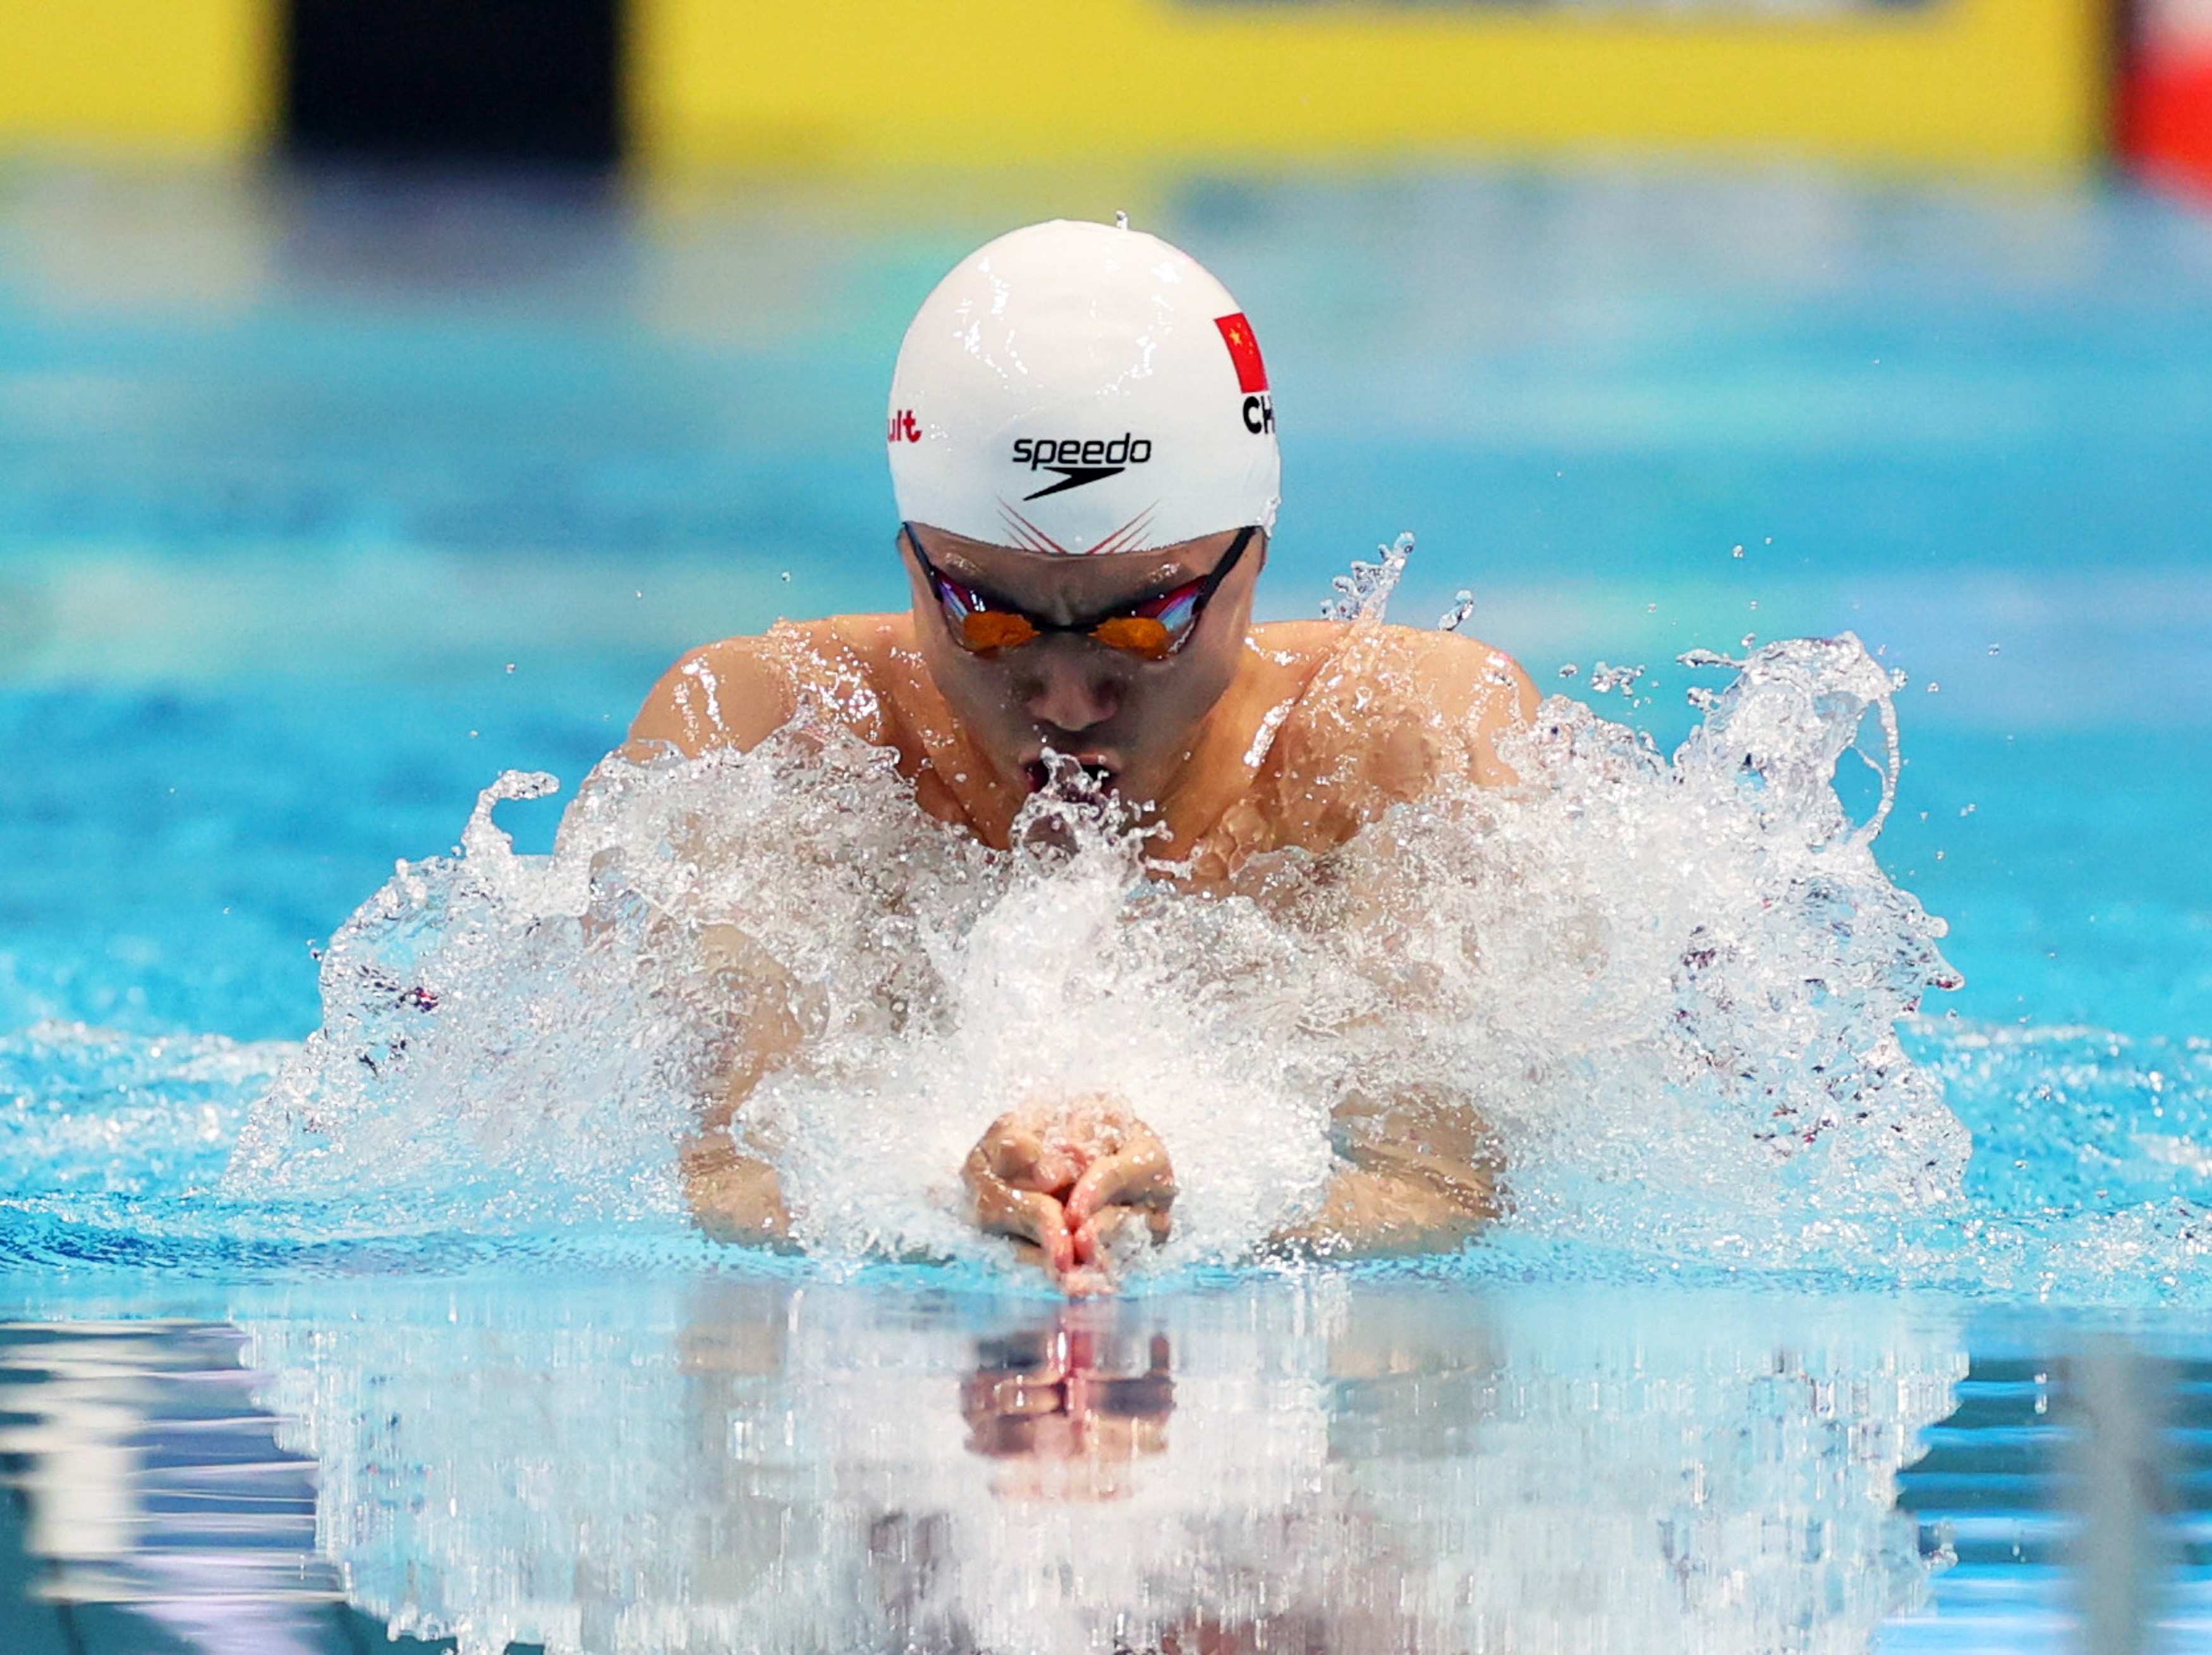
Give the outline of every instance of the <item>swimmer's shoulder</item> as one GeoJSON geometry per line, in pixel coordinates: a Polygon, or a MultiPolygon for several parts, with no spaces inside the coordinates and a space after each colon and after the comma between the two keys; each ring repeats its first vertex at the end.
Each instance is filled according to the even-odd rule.
{"type": "Polygon", "coordinates": [[[650,692],[631,727],[628,750],[635,757],[671,745],[689,758],[720,748],[750,749],[787,724],[805,708],[816,716],[850,726],[864,739],[877,740],[882,688],[902,648],[910,648],[911,618],[903,613],[838,616],[805,621],[781,621],[765,634],[731,637],[690,651],[672,666],[650,692]]]}
{"type": "Polygon", "coordinates": [[[1340,648],[1347,630],[1344,623],[1320,620],[1261,622],[1250,628],[1249,642],[1279,665],[1291,667],[1316,668],[1340,648]]]}
{"type": "Polygon", "coordinates": [[[761,636],[738,636],[697,648],[683,655],[656,684],[633,721],[625,751],[640,759],[670,746],[689,758],[727,746],[749,751],[787,722],[798,704],[790,685],[761,636]]]}
{"type": "Polygon", "coordinates": [[[1448,721],[1475,722],[1493,732],[1508,725],[1525,722],[1534,715],[1540,696],[1525,670],[1507,653],[1474,637],[1434,629],[1387,625],[1376,628],[1378,653],[1392,663],[1385,671],[1398,673],[1425,710],[1448,721]]]}
{"type": "Polygon", "coordinates": [[[1516,661],[1502,650],[1462,634],[1389,624],[1357,626],[1344,622],[1316,619],[1267,623],[1252,628],[1252,646],[1304,678],[1310,693],[1327,695],[1372,692],[1381,685],[1410,692],[1440,713],[1462,715],[1501,703],[1525,715],[1533,711],[1537,697],[1533,683],[1516,661]]]}
{"type": "Polygon", "coordinates": [[[1540,697],[1524,670],[1506,653],[1476,639],[1452,632],[1386,624],[1363,624],[1315,620],[1267,624],[1253,629],[1253,645],[1297,672],[1304,683],[1297,720],[1321,739],[1328,730],[1385,745],[1392,733],[1455,732],[1470,743],[1468,758],[1479,780],[1509,783],[1513,778],[1491,750],[1497,734],[1532,717],[1540,697]]]}

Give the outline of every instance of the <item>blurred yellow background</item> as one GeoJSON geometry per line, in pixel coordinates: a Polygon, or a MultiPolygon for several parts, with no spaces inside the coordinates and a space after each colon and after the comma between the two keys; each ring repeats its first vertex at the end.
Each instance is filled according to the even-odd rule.
{"type": "Polygon", "coordinates": [[[276,105],[278,16],[275,0],[0,0],[0,143],[115,146],[175,151],[233,150],[260,145],[272,133],[276,105]]]}
{"type": "Polygon", "coordinates": [[[2094,152],[2103,121],[2101,13],[2089,0],[1935,0],[1923,7],[1792,17],[1515,8],[1182,4],[1142,0],[1041,7],[1018,0],[848,0],[770,9],[744,0],[654,0],[636,10],[634,122],[641,154],[653,159],[981,163],[1091,159],[1316,159],[1504,149],[1750,146],[1895,160],[2064,162],[2094,152]]]}
{"type": "MultiPolygon", "coordinates": [[[[1753,149],[1911,163],[2069,165],[2100,151],[2106,122],[2107,12],[2096,0],[1929,0],[1919,6],[1761,14],[1754,10],[1206,3],[1117,0],[1044,7],[1020,0],[821,0],[787,6],[748,0],[633,0],[624,87],[633,155],[649,166],[853,166],[1261,159],[1301,161],[1568,149],[1753,149]]],[[[0,142],[249,150],[270,142],[277,119],[281,21],[275,0],[0,0],[0,142]]]]}

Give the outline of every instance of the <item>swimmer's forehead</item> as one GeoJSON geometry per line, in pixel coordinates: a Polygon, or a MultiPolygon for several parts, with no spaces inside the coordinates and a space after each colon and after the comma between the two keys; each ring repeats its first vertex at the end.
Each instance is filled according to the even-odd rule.
{"type": "Polygon", "coordinates": [[[934,528],[918,527],[915,531],[930,561],[947,575],[970,580],[1009,597],[1031,593],[1141,593],[1184,582],[1210,572],[1235,532],[1210,535],[1149,551],[1087,556],[1063,556],[970,539],[934,528]]]}

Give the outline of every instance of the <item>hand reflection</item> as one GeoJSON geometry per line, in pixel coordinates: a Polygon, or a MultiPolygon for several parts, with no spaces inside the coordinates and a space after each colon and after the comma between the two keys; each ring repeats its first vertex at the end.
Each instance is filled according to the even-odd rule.
{"type": "Polygon", "coordinates": [[[1094,1316],[1069,1310],[1048,1325],[982,1342],[979,1366],[963,1384],[962,1402],[969,1451],[1006,1463],[993,1482],[994,1492],[1014,1499],[1100,1500],[1120,1498],[1130,1491],[1130,1469],[1139,1457],[1159,1454],[1166,1448],[1166,1422],[1175,1406],[1170,1342],[1165,1333],[1152,1334],[1141,1359],[1094,1316]]]}

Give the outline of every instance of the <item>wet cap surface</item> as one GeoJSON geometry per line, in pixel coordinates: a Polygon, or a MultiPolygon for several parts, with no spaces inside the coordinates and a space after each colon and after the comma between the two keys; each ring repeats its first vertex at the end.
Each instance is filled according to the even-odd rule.
{"type": "Polygon", "coordinates": [[[1249,523],[1272,528],[1279,496],[1279,459],[1264,358],[1253,326],[1227,289],[1184,253],[1141,231],[1087,222],[1053,221],[1004,234],[962,261],[927,298],[905,337],[895,372],[886,435],[901,517],[986,543],[1068,556],[1155,550],[1249,523]]]}

